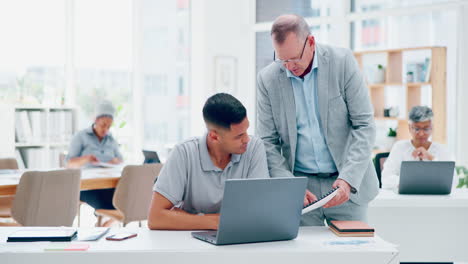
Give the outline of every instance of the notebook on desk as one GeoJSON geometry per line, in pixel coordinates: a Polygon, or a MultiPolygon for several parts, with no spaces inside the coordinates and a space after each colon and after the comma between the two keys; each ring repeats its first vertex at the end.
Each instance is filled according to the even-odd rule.
{"type": "Polygon", "coordinates": [[[375,230],[366,223],[361,221],[330,221],[329,226],[330,230],[338,236],[347,237],[373,237],[374,235],[375,230]]]}
{"type": "Polygon", "coordinates": [[[8,236],[7,242],[26,242],[47,241],[70,241],[74,239],[77,235],[77,230],[72,228],[42,228],[40,229],[27,229],[19,230],[13,233],[8,236]]]}

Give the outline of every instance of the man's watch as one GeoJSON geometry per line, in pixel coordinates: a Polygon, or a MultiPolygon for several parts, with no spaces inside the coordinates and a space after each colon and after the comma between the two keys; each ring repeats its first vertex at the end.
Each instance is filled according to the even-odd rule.
{"type": "Polygon", "coordinates": [[[357,191],[356,188],[352,187],[351,186],[350,192],[354,194],[358,192],[357,191]]]}

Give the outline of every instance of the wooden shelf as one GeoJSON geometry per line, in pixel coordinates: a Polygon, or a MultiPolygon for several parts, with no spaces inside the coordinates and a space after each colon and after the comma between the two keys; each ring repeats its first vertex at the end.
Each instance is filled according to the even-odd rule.
{"type": "Polygon", "coordinates": [[[418,87],[427,85],[431,85],[431,83],[429,82],[414,82],[410,83],[406,83],[406,86],[411,87],[416,86],[418,87]]]}
{"type": "Polygon", "coordinates": [[[381,50],[359,51],[354,53],[361,70],[366,68],[366,54],[375,59],[367,61],[369,63],[376,64],[376,57],[379,63],[385,66],[385,82],[381,83],[369,83],[368,86],[372,103],[374,110],[375,120],[398,120],[397,139],[406,139],[410,138],[407,119],[390,118],[384,117],[384,108],[392,106],[398,106],[403,111],[402,116],[407,117],[409,112],[412,107],[423,104],[422,97],[424,93],[423,86],[430,86],[432,98],[430,103],[434,113],[433,124],[434,130],[432,137],[435,142],[442,143],[446,143],[447,139],[446,125],[447,123],[446,94],[446,48],[438,46],[421,47],[405,48],[381,50]],[[430,65],[429,82],[406,82],[404,76],[405,65],[412,61],[403,55],[405,52],[420,51],[425,51],[424,56],[430,58],[430,65]],[[403,101],[392,100],[392,103],[397,105],[389,105],[386,90],[391,86],[395,86],[405,89],[406,96],[399,99],[407,101],[403,101]]]}
{"type": "Polygon", "coordinates": [[[380,154],[378,153],[390,152],[390,150],[378,149],[373,149],[372,152],[373,155],[380,154]]]}
{"type": "Polygon", "coordinates": [[[411,51],[422,50],[429,50],[438,49],[442,48],[445,49],[445,47],[439,46],[428,46],[424,47],[418,47],[404,48],[392,49],[378,50],[360,51],[354,52],[355,56],[360,56],[368,54],[384,53],[397,52],[411,51]]]}
{"type": "Polygon", "coordinates": [[[431,85],[431,83],[429,82],[417,82],[405,83],[399,82],[396,82],[392,83],[374,83],[368,84],[368,87],[372,89],[373,88],[380,88],[388,86],[400,86],[415,87],[419,87],[427,85],[431,85]]]}
{"type": "Polygon", "coordinates": [[[384,121],[398,121],[399,119],[400,118],[392,117],[374,117],[375,120],[384,121]]]}

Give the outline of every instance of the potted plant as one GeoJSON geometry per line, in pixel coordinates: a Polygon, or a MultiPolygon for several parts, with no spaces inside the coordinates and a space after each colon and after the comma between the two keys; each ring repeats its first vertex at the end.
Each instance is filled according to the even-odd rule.
{"type": "Polygon", "coordinates": [[[464,166],[456,166],[456,171],[459,181],[457,187],[458,188],[468,188],[468,169],[464,166]]]}
{"type": "Polygon", "coordinates": [[[392,147],[396,140],[397,132],[396,134],[396,129],[394,129],[390,127],[388,131],[385,143],[385,149],[386,149],[390,151],[392,147]]]}
{"type": "Polygon", "coordinates": [[[377,66],[377,70],[375,71],[374,78],[374,82],[377,83],[384,83],[385,81],[385,69],[383,65],[382,64],[378,64],[377,66]]]}

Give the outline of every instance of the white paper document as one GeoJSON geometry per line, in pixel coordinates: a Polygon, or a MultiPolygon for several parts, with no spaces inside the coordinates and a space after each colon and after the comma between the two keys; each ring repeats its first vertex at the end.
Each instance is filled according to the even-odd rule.
{"type": "Polygon", "coordinates": [[[321,207],[324,205],[334,197],[337,193],[339,189],[340,188],[335,188],[337,189],[333,189],[328,193],[316,201],[306,206],[302,209],[302,215],[321,207]]]}

